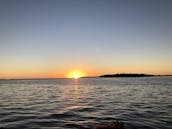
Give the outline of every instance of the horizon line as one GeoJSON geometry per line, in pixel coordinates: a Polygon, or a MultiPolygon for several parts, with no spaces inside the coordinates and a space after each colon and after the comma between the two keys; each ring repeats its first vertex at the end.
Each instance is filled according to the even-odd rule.
{"type": "MultiPolygon", "coordinates": [[[[39,79],[37,80],[41,79],[39,80],[48,79],[72,79],[74,78],[62,77],[35,77],[31,78],[33,77],[29,78],[31,77],[27,77],[25,78],[0,78],[0,80],[35,80],[39,79]]],[[[102,74],[102,75],[94,76],[84,76],[79,78],[98,78],[103,75],[115,75],[116,74],[102,74]]],[[[162,74],[145,74],[145,75],[160,76],[172,76],[172,74],[164,74],[166,75],[162,74]]],[[[118,74],[127,74],[125,73],[115,73],[118,74]]],[[[132,74],[136,74],[134,73],[129,73],[132,74]]],[[[138,74],[140,74],[139,72],[138,74]]]]}

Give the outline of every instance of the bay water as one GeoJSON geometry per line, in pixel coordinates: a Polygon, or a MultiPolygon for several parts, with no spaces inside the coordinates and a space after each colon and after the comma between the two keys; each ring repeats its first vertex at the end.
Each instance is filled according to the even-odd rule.
{"type": "Polygon", "coordinates": [[[95,124],[110,122],[116,119],[124,123],[125,129],[172,129],[172,77],[163,76],[150,77],[106,78],[91,78],[69,79],[29,79],[7,80],[0,80],[0,128],[5,129],[91,129],[95,124]]]}

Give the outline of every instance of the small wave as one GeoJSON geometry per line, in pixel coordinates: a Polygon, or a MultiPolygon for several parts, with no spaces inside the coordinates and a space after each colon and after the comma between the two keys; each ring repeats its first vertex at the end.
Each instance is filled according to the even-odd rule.
{"type": "Polygon", "coordinates": [[[53,114],[49,115],[50,118],[69,118],[75,116],[75,114],[70,112],[65,112],[67,113],[63,113],[53,114]]]}

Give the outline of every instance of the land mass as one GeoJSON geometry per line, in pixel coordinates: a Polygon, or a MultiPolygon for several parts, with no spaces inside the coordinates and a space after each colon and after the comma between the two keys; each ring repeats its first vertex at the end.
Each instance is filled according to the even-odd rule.
{"type": "Polygon", "coordinates": [[[156,75],[144,74],[127,74],[123,73],[125,74],[108,74],[98,76],[100,77],[145,77],[154,76],[156,75]]]}

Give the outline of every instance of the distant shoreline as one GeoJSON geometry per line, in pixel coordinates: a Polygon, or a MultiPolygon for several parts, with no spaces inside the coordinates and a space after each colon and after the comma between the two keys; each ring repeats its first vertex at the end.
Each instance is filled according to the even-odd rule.
{"type": "Polygon", "coordinates": [[[107,78],[120,77],[152,77],[165,76],[172,76],[172,75],[159,75],[145,74],[105,74],[103,75],[91,77],[87,76],[89,77],[80,77],[83,78],[107,78]]]}
{"type": "Polygon", "coordinates": [[[124,73],[122,74],[108,74],[98,76],[100,77],[146,77],[155,76],[157,75],[145,74],[128,74],[124,73]]]}

